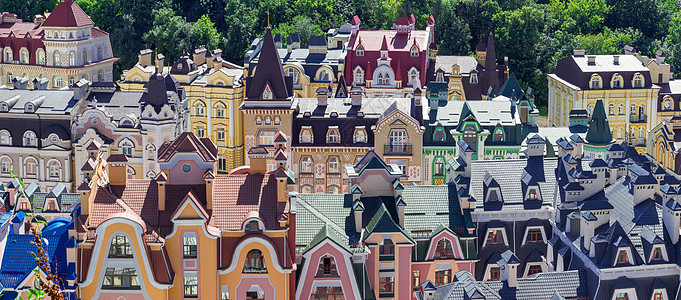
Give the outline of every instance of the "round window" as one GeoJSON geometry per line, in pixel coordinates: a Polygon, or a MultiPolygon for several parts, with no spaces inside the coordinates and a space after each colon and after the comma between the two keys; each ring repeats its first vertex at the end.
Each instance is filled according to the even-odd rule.
{"type": "Polygon", "coordinates": [[[92,119],[91,123],[94,125],[97,125],[98,123],[98,119],[94,118],[96,119],[92,119]]]}
{"type": "Polygon", "coordinates": [[[58,138],[56,135],[52,135],[51,138],[50,138],[53,143],[56,143],[58,139],[58,138]]]}
{"type": "Polygon", "coordinates": [[[183,172],[187,173],[191,171],[192,167],[190,164],[183,164],[182,168],[183,172]]]}

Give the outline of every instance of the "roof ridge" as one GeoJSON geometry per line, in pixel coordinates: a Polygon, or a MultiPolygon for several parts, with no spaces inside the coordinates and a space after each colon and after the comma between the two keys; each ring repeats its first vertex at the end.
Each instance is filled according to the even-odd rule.
{"type": "Polygon", "coordinates": [[[345,230],[336,224],[330,219],[323,214],[310,204],[308,203],[304,200],[300,198],[298,198],[296,203],[300,204],[310,212],[318,218],[323,221],[330,226],[335,230],[338,232],[346,232],[345,230]]]}

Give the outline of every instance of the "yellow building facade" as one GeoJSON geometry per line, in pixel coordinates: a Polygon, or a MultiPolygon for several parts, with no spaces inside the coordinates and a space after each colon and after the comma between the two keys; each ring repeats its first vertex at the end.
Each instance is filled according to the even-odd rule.
{"type": "Polygon", "coordinates": [[[224,173],[245,164],[243,115],[238,109],[243,101],[245,91],[242,79],[244,73],[243,68],[223,60],[219,49],[209,52],[204,48],[193,50],[192,55],[186,53],[170,66],[164,66],[164,56],[157,54],[154,60],[151,50],[145,49],[138,54],[138,63],[130,69],[124,71],[121,79],[118,83],[123,91],[143,91],[148,78],[158,70],[173,77],[183,88],[188,101],[187,113],[185,117],[186,128],[198,136],[209,138],[218,146],[218,172],[224,173]]]}
{"type": "Polygon", "coordinates": [[[549,112],[549,124],[553,126],[570,126],[570,111],[575,110],[586,110],[590,116],[597,99],[603,100],[611,131],[614,140],[619,143],[626,141],[635,146],[641,152],[646,151],[646,145],[648,134],[660,121],[658,113],[658,97],[661,89],[659,84],[669,80],[669,74],[665,74],[659,69],[649,68],[651,59],[634,54],[616,55],[586,55],[583,50],[575,50],[574,55],[563,59],[558,62],[555,74],[548,74],[549,112]]]}

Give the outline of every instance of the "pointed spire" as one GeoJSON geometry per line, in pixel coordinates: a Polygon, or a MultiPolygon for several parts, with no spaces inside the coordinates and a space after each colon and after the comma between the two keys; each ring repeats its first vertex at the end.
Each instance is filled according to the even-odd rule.
{"type": "Polygon", "coordinates": [[[604,107],[602,99],[598,99],[595,104],[593,113],[590,119],[588,124],[588,128],[586,136],[586,142],[593,144],[608,144],[612,142],[612,135],[610,129],[609,124],[606,113],[604,107]]]}
{"type": "Polygon", "coordinates": [[[397,65],[395,69],[393,70],[395,74],[395,77],[396,81],[402,81],[402,74],[401,76],[402,71],[400,63],[400,60],[397,60],[397,65]]]}
{"type": "Polygon", "coordinates": [[[252,77],[248,78],[246,100],[262,100],[265,88],[269,86],[271,90],[273,100],[288,100],[292,95],[292,81],[284,77],[284,72],[274,39],[270,28],[267,28],[263,41],[261,51],[259,56],[258,65],[252,77]]]}
{"type": "Polygon", "coordinates": [[[415,45],[419,50],[419,52],[421,48],[417,41],[416,37],[414,37],[413,41],[413,45],[415,45]]]}
{"type": "Polygon", "coordinates": [[[387,40],[385,34],[383,37],[382,45],[380,49],[382,51],[388,51],[388,45],[387,40]]]}
{"type": "Polygon", "coordinates": [[[495,48],[494,43],[494,38],[492,33],[490,32],[486,49],[487,49],[485,64],[485,69],[490,70],[496,70],[497,60],[495,48]]]}

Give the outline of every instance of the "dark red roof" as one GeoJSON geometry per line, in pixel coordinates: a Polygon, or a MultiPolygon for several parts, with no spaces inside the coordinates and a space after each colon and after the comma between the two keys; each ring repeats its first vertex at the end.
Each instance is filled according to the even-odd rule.
{"type": "Polygon", "coordinates": [[[357,15],[354,15],[350,22],[350,24],[355,25],[359,24],[361,22],[360,19],[357,15]]]}
{"type": "Polygon", "coordinates": [[[175,153],[198,153],[204,161],[211,162],[217,161],[217,149],[214,143],[208,138],[199,139],[197,136],[190,132],[183,132],[180,136],[173,140],[162,144],[158,152],[158,162],[168,162],[175,153]]]}
{"type": "Polygon", "coordinates": [[[79,191],[89,191],[90,189],[90,188],[88,183],[84,181],[84,182],[81,183],[77,189],[79,191]]]}
{"type": "Polygon", "coordinates": [[[389,50],[387,41],[386,36],[383,36],[383,39],[380,50],[382,51],[386,51],[389,50]]]}
{"type": "Polygon", "coordinates": [[[414,14],[410,14],[409,19],[409,23],[415,23],[416,19],[415,21],[415,17],[414,14]]]}
{"type": "Polygon", "coordinates": [[[155,181],[156,180],[158,182],[163,182],[167,181],[167,177],[164,172],[160,172],[156,177],[155,181]]]}
{"type": "Polygon", "coordinates": [[[215,177],[215,175],[213,171],[209,169],[210,170],[206,170],[206,172],[204,174],[203,178],[206,179],[214,179],[215,177]]]}
{"type": "Polygon", "coordinates": [[[409,20],[406,18],[405,18],[401,17],[403,18],[398,18],[397,22],[394,24],[404,26],[409,25],[409,20]]]}
{"type": "Polygon", "coordinates": [[[113,154],[108,157],[107,162],[119,163],[123,163],[128,162],[128,158],[126,155],[122,154],[113,154]]]}
{"type": "Polygon", "coordinates": [[[69,0],[63,0],[56,6],[47,19],[43,22],[42,26],[69,27],[78,27],[90,25],[94,25],[94,23],[86,13],[77,5],[75,1],[69,0]]]}
{"type": "Polygon", "coordinates": [[[263,100],[263,91],[269,86],[273,96],[271,100],[285,100],[290,99],[293,95],[293,81],[291,77],[285,77],[283,68],[270,28],[267,28],[260,54],[258,65],[252,77],[247,78],[247,91],[246,100],[263,100]]]}
{"type": "Polygon", "coordinates": [[[278,149],[276,153],[275,152],[274,160],[277,161],[285,161],[287,160],[287,156],[282,149],[278,149]]]}
{"type": "Polygon", "coordinates": [[[81,170],[82,171],[94,171],[95,163],[94,159],[91,156],[82,167],[81,170]]]}
{"type": "Polygon", "coordinates": [[[433,15],[430,15],[428,19],[428,23],[430,24],[434,24],[435,22],[433,15]]]}

